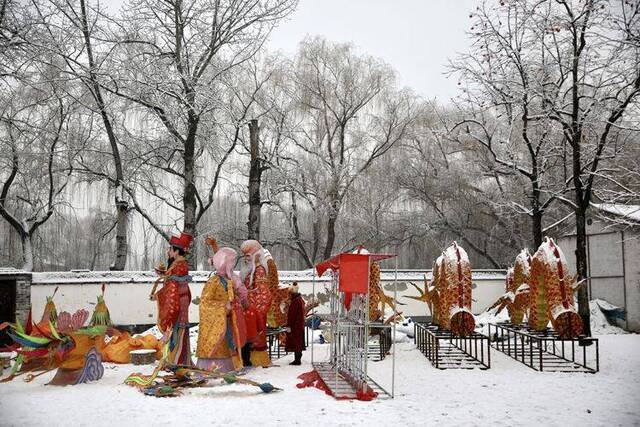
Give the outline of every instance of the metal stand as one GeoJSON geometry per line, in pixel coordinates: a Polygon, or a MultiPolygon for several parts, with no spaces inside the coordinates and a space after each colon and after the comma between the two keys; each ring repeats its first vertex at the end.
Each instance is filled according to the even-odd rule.
{"type": "MultiPolygon", "coordinates": [[[[267,327],[267,331],[266,334],[268,342],[268,352],[270,360],[276,360],[290,353],[282,346],[280,335],[289,332],[289,328],[284,327],[274,328],[267,327]]],[[[309,336],[308,332],[305,327],[305,346],[309,346],[309,336]]]]}
{"type": "MultiPolygon", "coordinates": [[[[371,323],[369,317],[369,291],[365,294],[352,294],[350,307],[347,311],[344,303],[345,295],[338,290],[339,278],[339,272],[333,271],[329,290],[329,304],[330,314],[320,315],[322,319],[330,323],[330,352],[328,361],[320,362],[315,360],[312,343],[312,363],[314,368],[328,387],[336,395],[356,398],[358,393],[366,393],[372,389],[380,397],[386,396],[393,397],[395,377],[393,371],[391,380],[392,384],[391,392],[388,391],[369,376],[368,369],[369,356],[375,353],[381,358],[387,354],[391,345],[392,326],[379,323],[371,323]],[[376,328],[380,336],[380,348],[375,348],[369,341],[371,328],[376,328]]],[[[315,270],[314,272],[313,291],[315,296],[315,270]]],[[[395,370],[395,359],[391,368],[395,370]]]]}
{"type": "Polygon", "coordinates": [[[489,324],[489,334],[494,348],[512,358],[537,371],[595,373],[599,371],[599,343],[597,338],[583,337],[564,339],[558,336],[551,328],[541,332],[533,330],[525,326],[515,326],[509,323],[499,323],[497,324],[489,324]]]}
{"type": "Polygon", "coordinates": [[[485,336],[474,332],[470,335],[466,337],[459,337],[454,335],[449,331],[445,331],[434,325],[414,323],[414,341],[417,347],[437,369],[479,369],[484,370],[489,369],[491,364],[489,339],[485,336]]]}

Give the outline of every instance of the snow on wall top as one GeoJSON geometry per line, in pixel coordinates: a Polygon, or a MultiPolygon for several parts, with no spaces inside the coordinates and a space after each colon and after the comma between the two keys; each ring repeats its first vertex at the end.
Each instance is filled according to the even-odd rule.
{"type": "MultiPolygon", "coordinates": [[[[32,284],[36,285],[43,284],[67,284],[100,283],[104,282],[112,284],[123,283],[136,283],[153,282],[158,278],[153,271],[86,271],[51,272],[32,272],[32,284]]],[[[311,282],[314,276],[314,269],[298,271],[278,271],[280,282],[290,282],[294,281],[311,282]]],[[[422,281],[425,275],[428,279],[432,279],[432,270],[410,270],[405,269],[397,271],[397,281],[422,281]]],[[[472,275],[472,280],[505,280],[506,270],[473,270],[472,275]]],[[[205,282],[211,273],[210,271],[193,271],[189,273],[195,282],[205,282]]],[[[385,282],[393,281],[396,276],[395,270],[383,269],[381,273],[381,280],[385,282]]],[[[331,275],[322,278],[314,277],[317,282],[331,281],[331,275]]]]}
{"type": "Polygon", "coordinates": [[[23,270],[18,269],[11,267],[0,267],[0,276],[5,275],[11,276],[18,275],[28,275],[29,273],[23,270]]]}
{"type": "Polygon", "coordinates": [[[621,217],[632,220],[636,222],[640,223],[640,205],[609,204],[604,203],[602,204],[592,203],[591,205],[598,210],[621,217]]]}

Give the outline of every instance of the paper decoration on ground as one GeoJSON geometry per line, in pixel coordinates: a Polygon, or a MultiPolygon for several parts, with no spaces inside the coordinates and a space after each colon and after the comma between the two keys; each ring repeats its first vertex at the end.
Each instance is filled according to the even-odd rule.
{"type": "Polygon", "coordinates": [[[464,337],[470,335],[475,330],[475,319],[471,311],[472,295],[472,287],[471,268],[466,251],[454,241],[436,260],[433,267],[433,279],[430,284],[425,277],[424,290],[419,289],[414,283],[411,284],[420,292],[420,296],[410,298],[426,302],[432,314],[432,324],[436,325],[445,330],[450,330],[454,335],[464,337]]]}
{"type": "Polygon", "coordinates": [[[42,317],[40,322],[48,323],[50,321],[55,323],[57,319],[57,311],[56,306],[53,299],[59,288],[57,285],[52,295],[46,297],[46,302],[42,317]]]}
{"type": "Polygon", "coordinates": [[[93,347],[86,353],[84,366],[80,369],[58,369],[54,378],[46,385],[56,385],[60,386],[81,384],[99,380],[103,377],[104,370],[100,353],[93,347]]]}
{"type": "Polygon", "coordinates": [[[67,384],[74,384],[84,371],[84,378],[96,378],[92,370],[100,363],[95,363],[93,357],[87,358],[92,349],[99,354],[99,362],[130,363],[130,350],[141,349],[149,349],[155,352],[159,359],[161,347],[158,340],[152,335],[130,337],[129,332],[122,332],[110,326],[111,322],[104,298],[104,285],[99,299],[90,326],[84,326],[89,317],[89,311],[82,309],[72,314],[67,312],[57,313],[53,299],[57,290],[48,298],[41,322],[33,324],[30,312],[25,328],[19,321],[14,324],[4,323],[0,325],[0,330],[7,328],[14,343],[8,350],[15,351],[18,355],[9,376],[2,381],[9,381],[18,376],[24,375],[27,381],[52,370],[58,369],[54,383],[67,384]]]}
{"type": "Polygon", "coordinates": [[[104,296],[106,284],[103,283],[101,287],[102,291],[101,295],[97,296],[97,303],[92,316],[90,323],[91,326],[95,326],[99,325],[106,326],[112,326],[112,324],[108,308],[104,300],[104,296]]]}
{"type": "Polygon", "coordinates": [[[143,335],[137,335],[131,336],[128,332],[116,331],[110,331],[114,334],[108,338],[108,341],[100,351],[105,362],[120,363],[130,363],[131,359],[130,355],[132,351],[141,350],[154,351],[156,360],[160,358],[162,354],[162,345],[158,339],[151,334],[143,335]]]}
{"type": "Polygon", "coordinates": [[[169,352],[167,344],[163,349],[163,356],[151,375],[145,375],[138,373],[131,374],[123,383],[138,388],[143,394],[156,397],[173,397],[181,395],[183,390],[187,388],[218,386],[222,384],[243,384],[258,387],[264,394],[283,390],[268,383],[259,383],[250,379],[242,378],[244,371],[222,373],[214,371],[209,371],[188,366],[173,365],[168,363],[169,352]],[[159,375],[162,370],[171,372],[166,375],[159,375]],[[222,380],[214,385],[212,380],[222,380]]]}
{"type": "MultiPolygon", "coordinates": [[[[90,327],[82,327],[90,314],[85,310],[81,309],[72,314],[61,311],[55,323],[49,320],[41,322],[33,326],[31,334],[27,334],[20,322],[13,324],[2,324],[1,328],[9,327],[8,334],[16,344],[15,351],[19,354],[9,376],[2,381],[8,381],[19,375],[26,374],[26,380],[29,381],[38,376],[55,369],[60,369],[70,371],[84,369],[87,363],[96,364],[86,357],[92,348],[102,346],[106,327],[102,326],[90,327]]],[[[91,379],[91,375],[87,373],[86,377],[91,379]]]]}
{"type": "Polygon", "coordinates": [[[563,253],[553,240],[547,237],[533,257],[531,264],[531,272],[529,316],[529,326],[538,331],[545,331],[550,320],[553,327],[561,338],[574,338],[582,334],[582,321],[576,310],[574,292],[577,288],[576,277],[568,275],[568,267],[563,253]]]}

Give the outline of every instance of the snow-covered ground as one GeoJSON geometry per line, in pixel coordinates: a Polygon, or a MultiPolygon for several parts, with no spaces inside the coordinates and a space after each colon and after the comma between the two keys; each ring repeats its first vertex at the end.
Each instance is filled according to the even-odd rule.
{"type": "MultiPolygon", "coordinates": [[[[148,397],[121,382],[129,373],[142,370],[132,365],[106,365],[104,378],[96,383],[64,387],[44,386],[53,374],[44,375],[27,384],[19,379],[0,385],[0,426],[48,425],[80,426],[213,425],[399,425],[479,425],[530,425],[559,426],[587,425],[627,426],[640,425],[640,334],[600,335],[601,372],[593,374],[538,373],[497,352],[492,350],[492,369],[485,371],[441,371],[432,367],[424,356],[409,342],[397,344],[396,399],[377,399],[371,402],[336,401],[315,388],[296,389],[298,375],[309,370],[310,351],[305,352],[302,366],[289,366],[291,355],[276,362],[277,367],[253,370],[246,376],[261,382],[268,381],[285,390],[279,393],[263,394],[255,388],[237,385],[227,385],[213,388],[188,390],[183,396],[175,398],[158,398],[148,397]]],[[[372,376],[387,384],[391,357],[369,365],[372,376]]],[[[326,351],[326,345],[316,345],[315,357],[326,351]]]]}

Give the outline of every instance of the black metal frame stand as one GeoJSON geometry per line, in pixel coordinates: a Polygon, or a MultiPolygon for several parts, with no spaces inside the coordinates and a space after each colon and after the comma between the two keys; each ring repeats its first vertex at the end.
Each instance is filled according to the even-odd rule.
{"type": "MultiPolygon", "coordinates": [[[[273,328],[267,327],[267,332],[266,332],[268,344],[268,352],[270,360],[276,360],[289,354],[281,344],[280,339],[280,334],[286,333],[289,329],[284,327],[278,328],[273,328]]],[[[305,328],[305,346],[308,347],[309,345],[309,328],[305,328]]]]}
{"type": "Polygon", "coordinates": [[[466,337],[456,336],[449,331],[443,330],[434,325],[414,323],[414,341],[417,347],[437,369],[479,369],[484,370],[489,369],[491,365],[490,346],[488,337],[475,332],[466,337]]]}
{"type": "Polygon", "coordinates": [[[515,326],[510,323],[499,323],[497,324],[489,324],[489,336],[495,349],[537,371],[597,373],[599,369],[599,343],[597,338],[587,337],[582,337],[565,339],[558,336],[551,328],[541,332],[530,329],[527,325],[515,326]]]}

